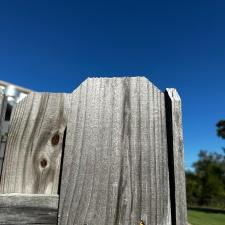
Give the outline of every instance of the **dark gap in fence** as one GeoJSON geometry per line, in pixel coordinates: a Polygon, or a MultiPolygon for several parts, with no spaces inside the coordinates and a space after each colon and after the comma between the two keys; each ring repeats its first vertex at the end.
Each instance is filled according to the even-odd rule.
{"type": "MultiPolygon", "coordinates": [[[[66,126],[63,137],[62,150],[60,169],[59,177],[58,190],[58,196],[60,196],[61,187],[62,171],[63,167],[64,153],[65,146],[66,140],[67,128],[66,126]]],[[[57,212],[57,219],[59,215],[59,209],[57,212]]],[[[59,208],[59,200],[58,202],[58,210],[59,208]]],[[[57,223],[58,225],[58,220],[57,223]]]]}
{"type": "Polygon", "coordinates": [[[176,202],[175,195],[176,197],[175,182],[174,164],[173,143],[173,129],[172,110],[172,102],[166,90],[165,92],[165,97],[166,117],[166,121],[167,139],[168,157],[169,177],[170,194],[171,208],[171,215],[172,225],[176,225],[176,202]]]}
{"type": "Polygon", "coordinates": [[[2,175],[3,167],[5,156],[4,158],[5,154],[5,152],[2,159],[2,164],[0,168],[0,183],[1,185],[1,181],[2,175]]]}
{"type": "Polygon", "coordinates": [[[61,160],[60,171],[59,178],[58,191],[58,195],[60,195],[61,181],[62,175],[63,163],[64,157],[64,153],[66,138],[67,131],[67,127],[66,126],[63,137],[62,150],[61,160]]]}
{"type": "Polygon", "coordinates": [[[13,106],[8,103],[7,103],[5,117],[5,121],[10,121],[12,111],[13,107],[13,106]]]}
{"type": "MultiPolygon", "coordinates": [[[[7,98],[4,94],[3,101],[1,110],[0,115],[0,151],[2,151],[2,158],[0,160],[2,160],[2,164],[0,164],[0,184],[1,182],[1,176],[2,174],[4,161],[5,157],[5,153],[7,142],[8,132],[7,130],[7,133],[2,133],[2,129],[6,120],[8,124],[10,121],[11,115],[13,107],[12,105],[11,108],[8,102],[7,103],[7,98]]],[[[5,129],[5,128],[3,129],[4,131],[5,129]]],[[[6,124],[5,125],[6,127],[6,124]]],[[[9,130],[9,127],[8,128],[9,130]]]]}

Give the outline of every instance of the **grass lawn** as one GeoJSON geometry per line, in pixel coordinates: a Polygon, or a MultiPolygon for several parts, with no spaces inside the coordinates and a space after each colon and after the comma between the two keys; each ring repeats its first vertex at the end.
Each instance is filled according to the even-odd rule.
{"type": "Polygon", "coordinates": [[[225,225],[225,214],[219,213],[204,212],[202,211],[188,210],[188,222],[192,224],[193,225],[225,225]]]}

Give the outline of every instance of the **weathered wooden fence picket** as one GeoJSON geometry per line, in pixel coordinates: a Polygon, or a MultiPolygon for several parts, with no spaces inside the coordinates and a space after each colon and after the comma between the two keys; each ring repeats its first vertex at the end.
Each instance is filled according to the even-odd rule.
{"type": "MultiPolygon", "coordinates": [[[[11,117],[0,182],[0,224],[9,224],[20,225],[24,224],[67,225],[181,225],[186,225],[186,206],[185,179],[183,165],[183,145],[181,111],[181,101],[175,89],[167,89],[164,94],[148,80],[143,77],[127,77],[123,78],[90,78],[85,81],[71,94],[31,93],[14,107],[11,117]]],[[[1,106],[1,99],[5,96],[0,96],[0,108],[1,106]]]]}

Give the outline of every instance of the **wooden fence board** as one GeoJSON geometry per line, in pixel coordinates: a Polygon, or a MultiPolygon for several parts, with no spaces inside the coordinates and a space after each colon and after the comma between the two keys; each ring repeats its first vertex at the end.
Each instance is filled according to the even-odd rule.
{"type": "Polygon", "coordinates": [[[58,201],[58,195],[41,195],[37,194],[33,195],[21,194],[0,194],[0,224],[9,225],[20,225],[24,224],[29,225],[35,224],[36,225],[57,225],[58,201]]]}
{"type": "Polygon", "coordinates": [[[15,106],[12,113],[0,186],[0,211],[0,224],[11,225],[34,224],[57,225],[57,215],[58,217],[58,225],[93,225],[97,224],[106,225],[139,225],[141,220],[146,225],[186,225],[187,216],[186,209],[185,182],[183,163],[183,142],[181,112],[181,101],[175,89],[168,89],[164,94],[144,77],[131,77],[127,78],[90,78],[83,83],[71,94],[32,93],[15,106]],[[61,159],[64,154],[62,168],[61,173],[61,159]],[[60,189],[58,190],[60,175],[61,179],[60,189]],[[60,198],[58,211],[58,193],[60,198]]]}
{"type": "Polygon", "coordinates": [[[169,180],[165,112],[164,95],[144,77],[137,78],[91,78],[86,81],[72,94],[71,109],[68,120],[67,135],[64,155],[59,208],[59,225],[72,225],[85,224],[92,225],[96,224],[109,225],[121,224],[126,225],[139,224],[142,219],[146,225],[171,225],[171,218],[169,180]]]}
{"type": "Polygon", "coordinates": [[[1,94],[0,101],[0,179],[1,177],[2,167],[4,156],[4,155],[6,144],[7,137],[9,125],[9,121],[6,121],[7,103],[7,97],[3,94],[1,94]]]}
{"type": "Polygon", "coordinates": [[[4,95],[0,93],[0,116],[1,114],[4,100],[4,95]]]}
{"type": "Polygon", "coordinates": [[[176,90],[171,88],[166,90],[165,95],[166,102],[167,122],[168,146],[170,170],[170,178],[171,194],[170,192],[171,199],[172,217],[172,221],[174,225],[186,225],[187,219],[186,193],[185,181],[184,164],[183,166],[184,158],[183,138],[182,125],[181,100],[176,90]]]}
{"type": "Polygon", "coordinates": [[[32,93],[15,106],[12,113],[11,121],[4,162],[0,186],[0,193],[16,193],[39,194],[57,194],[58,190],[59,177],[61,161],[62,147],[64,131],[67,123],[67,115],[70,105],[70,95],[64,94],[32,93]]]}
{"type": "Polygon", "coordinates": [[[2,114],[4,102],[4,95],[0,93],[0,178],[1,176],[1,171],[3,159],[3,152],[1,146],[2,128],[1,130],[2,121],[1,123],[2,119],[2,114]]]}

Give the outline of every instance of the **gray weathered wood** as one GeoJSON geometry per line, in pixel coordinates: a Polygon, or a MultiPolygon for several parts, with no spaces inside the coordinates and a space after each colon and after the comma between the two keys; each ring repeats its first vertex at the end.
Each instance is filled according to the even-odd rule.
{"type": "Polygon", "coordinates": [[[37,194],[33,195],[21,194],[0,194],[0,224],[9,225],[20,225],[24,224],[29,225],[35,224],[36,225],[57,225],[58,200],[58,195],[43,195],[37,194]]]}
{"type": "Polygon", "coordinates": [[[93,225],[97,224],[106,225],[128,225],[139,224],[142,219],[145,225],[186,225],[186,213],[185,180],[183,166],[183,145],[181,111],[181,101],[175,89],[167,89],[165,95],[144,77],[131,78],[92,78],[87,80],[71,95],[64,94],[32,93],[15,107],[12,114],[3,172],[0,184],[0,193],[0,224],[20,225],[25,224],[43,224],[48,225],[57,224],[58,200],[58,189],[61,158],[65,137],[64,132],[67,126],[67,136],[65,145],[62,176],[60,192],[59,217],[58,225],[93,225]]]}
{"type": "Polygon", "coordinates": [[[3,157],[3,151],[1,151],[1,122],[2,114],[2,110],[4,99],[3,93],[2,95],[0,92],[0,178],[1,176],[1,172],[3,157]]]}
{"type": "Polygon", "coordinates": [[[0,91],[0,117],[2,115],[2,111],[4,102],[4,96],[0,91]]]}
{"type": "Polygon", "coordinates": [[[186,225],[187,218],[186,194],[184,164],[183,166],[184,158],[183,138],[182,125],[181,100],[176,90],[171,88],[172,89],[166,89],[165,95],[166,103],[167,124],[168,150],[169,154],[170,180],[171,193],[170,194],[171,198],[172,220],[173,225],[186,225]]]}
{"type": "Polygon", "coordinates": [[[57,194],[58,190],[59,178],[64,131],[67,124],[67,116],[70,105],[70,95],[64,94],[32,93],[27,96],[27,97],[17,104],[13,110],[10,124],[10,128],[8,138],[0,186],[0,193],[16,193],[39,194],[57,194]]]}
{"type": "Polygon", "coordinates": [[[4,100],[4,96],[0,91],[0,116],[1,114],[4,100]]]}
{"type": "Polygon", "coordinates": [[[3,122],[4,118],[3,118],[5,114],[6,104],[5,97],[1,92],[0,94],[0,178],[1,176],[2,166],[4,153],[5,145],[5,143],[2,143],[2,141],[4,133],[4,126],[3,122]]]}
{"type": "Polygon", "coordinates": [[[142,219],[146,225],[171,225],[171,217],[169,181],[165,110],[164,94],[153,85],[146,78],[140,77],[131,78],[92,78],[87,80],[75,90],[72,96],[71,110],[68,121],[67,134],[63,164],[62,179],[60,191],[59,216],[59,225],[94,225],[98,224],[105,225],[131,225],[139,224],[142,219]]]}

